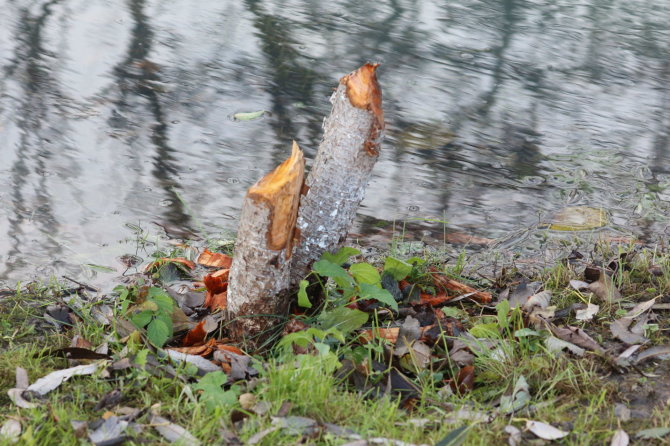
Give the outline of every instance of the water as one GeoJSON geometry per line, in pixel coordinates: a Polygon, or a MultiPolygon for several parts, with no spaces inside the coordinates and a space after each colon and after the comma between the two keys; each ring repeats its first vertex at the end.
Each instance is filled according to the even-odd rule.
{"type": "Polygon", "coordinates": [[[155,232],[154,220],[210,234],[234,229],[245,189],[289,154],[292,138],[313,158],[329,108],[328,98],[339,77],[368,60],[379,61],[388,134],[360,215],[379,219],[434,218],[448,221],[448,230],[497,239],[533,225],[565,205],[603,206],[612,213],[612,227],[647,239],[665,235],[670,179],[670,3],[664,1],[620,0],[462,0],[456,1],[402,0],[367,2],[340,0],[229,1],[151,0],[0,0],[0,279],[10,282],[54,274],[90,278],[91,270],[81,264],[107,265],[118,273],[126,267],[116,258],[136,251],[133,224],[155,232]],[[231,117],[236,112],[270,111],[259,120],[235,122],[231,117]]]}

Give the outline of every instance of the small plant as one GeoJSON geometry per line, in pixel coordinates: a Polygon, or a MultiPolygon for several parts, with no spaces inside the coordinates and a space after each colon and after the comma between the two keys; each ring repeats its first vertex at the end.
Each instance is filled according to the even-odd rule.
{"type": "Polygon", "coordinates": [[[119,298],[122,304],[121,311],[123,315],[128,315],[129,319],[136,328],[141,329],[145,329],[148,340],[156,347],[162,347],[173,334],[173,328],[172,315],[174,308],[174,302],[170,296],[163,290],[157,287],[135,286],[127,288],[122,286],[115,289],[119,294],[119,298]]]}

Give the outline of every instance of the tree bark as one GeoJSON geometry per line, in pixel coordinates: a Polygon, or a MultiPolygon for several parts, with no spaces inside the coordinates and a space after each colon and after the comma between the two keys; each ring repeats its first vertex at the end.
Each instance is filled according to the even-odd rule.
{"type": "Polygon", "coordinates": [[[301,241],[296,250],[291,267],[291,283],[293,287],[308,274],[312,265],[324,252],[338,249],[345,240],[365,191],[372,169],[378,158],[384,127],[381,90],[375,72],[378,65],[368,63],[342,78],[337,89],[331,98],[332,108],[330,115],[324,122],[324,135],[315,160],[306,182],[306,192],[301,200],[297,224],[301,241]]]}
{"type": "Polygon", "coordinates": [[[289,271],[295,239],[295,227],[304,175],[304,161],[303,154],[294,141],[291,156],[273,171],[260,180],[248,190],[242,208],[227,294],[227,307],[231,336],[236,340],[254,346],[260,345],[288,308],[286,294],[289,287],[289,271]]]}

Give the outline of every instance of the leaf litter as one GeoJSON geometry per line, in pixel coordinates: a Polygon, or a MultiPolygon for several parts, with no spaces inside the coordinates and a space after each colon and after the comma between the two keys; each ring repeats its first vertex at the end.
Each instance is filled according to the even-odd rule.
{"type": "MultiPolygon", "coordinates": [[[[343,268],[354,280],[380,281],[361,285],[362,299],[350,299],[347,305],[323,312],[315,326],[296,313],[291,321],[295,328],[285,333],[290,345],[313,328],[338,331],[354,340],[360,348],[374,348],[385,354],[390,365],[352,361],[345,381],[368,396],[399,395],[401,407],[411,413],[422,393],[416,379],[428,370],[443,374],[442,384],[452,395],[465,396],[477,390],[479,385],[478,357],[503,358],[507,330],[515,340],[536,338],[551,352],[581,358],[593,352],[608,358],[626,359],[624,366],[670,357],[670,348],[662,345],[636,351],[650,340],[644,335],[657,299],[641,302],[610,325],[614,339],[622,342],[620,351],[632,344],[636,349],[626,356],[612,356],[611,341],[604,347],[587,332],[601,306],[589,303],[574,311],[574,320],[584,325],[559,324],[556,314],[566,310],[552,305],[555,293],[528,281],[514,288],[507,306],[489,310],[493,294],[459,282],[431,265],[423,277],[410,277],[417,269],[416,263],[388,260],[389,270],[373,274],[369,267],[343,268]],[[483,323],[471,323],[479,318],[473,310],[484,312],[483,323]],[[510,332],[515,310],[522,316],[510,332]],[[370,327],[372,315],[384,323],[370,327]],[[397,307],[380,292],[387,291],[397,307]],[[415,298],[410,290],[418,290],[419,300],[415,298]],[[460,312],[453,311],[455,303],[460,306],[460,312]],[[460,320],[446,314],[459,315],[460,320]],[[370,382],[377,375],[377,383],[370,382]]],[[[180,314],[172,314],[174,334],[170,334],[165,349],[151,347],[144,359],[112,353],[114,360],[76,366],[51,373],[29,386],[26,378],[17,368],[17,383],[9,397],[20,407],[33,407],[40,402],[23,399],[25,390],[45,395],[73,376],[96,373],[116,373],[139,367],[152,373],[178,376],[186,364],[197,370],[196,377],[179,377],[183,382],[192,382],[193,396],[210,410],[238,405],[252,415],[263,416],[267,409],[254,393],[242,393],[242,386],[258,375],[257,365],[247,353],[229,344],[220,325],[231,257],[204,249],[196,262],[178,256],[161,258],[150,264],[147,274],[168,263],[176,263],[193,284],[183,295],[206,289],[203,299],[175,299],[174,307],[180,314]],[[206,268],[199,283],[196,268],[206,268]]],[[[465,408],[453,410],[446,418],[452,422],[487,423],[497,415],[532,410],[532,389],[523,375],[515,380],[512,392],[501,396],[487,413],[465,408]]],[[[339,429],[306,417],[284,416],[273,418],[273,426],[249,439],[249,445],[278,430],[287,435],[310,437],[339,429]]],[[[590,291],[605,304],[612,305],[624,298],[605,269],[600,269],[598,280],[593,283],[570,281],[572,289],[590,291]]],[[[87,424],[88,436],[95,443],[126,436],[134,437],[133,422],[112,415],[93,429],[87,424]]],[[[199,441],[185,429],[156,414],[146,420],[168,441],[187,440],[194,445],[199,441]]],[[[543,421],[528,420],[523,430],[545,440],[559,439],[570,434],[543,421]]],[[[94,347],[74,338],[72,348],[60,350],[66,358],[87,360],[94,347]]],[[[148,330],[131,322],[126,327],[125,339],[143,340],[149,335],[148,330]]],[[[511,424],[507,429],[510,444],[518,444],[526,434],[511,424]]],[[[660,438],[665,433],[659,429],[638,432],[638,438],[660,438]]],[[[612,444],[623,444],[625,432],[620,429],[612,439],[612,444]]],[[[377,438],[381,444],[402,444],[397,440],[377,438]]],[[[138,286],[131,291],[140,297],[148,289],[138,286]]],[[[351,430],[342,437],[361,442],[351,430]]],[[[71,309],[62,306],[59,311],[70,319],[71,309]]],[[[323,347],[311,349],[303,350],[308,354],[317,354],[323,347]]],[[[111,399],[102,408],[119,403],[111,399]]]]}

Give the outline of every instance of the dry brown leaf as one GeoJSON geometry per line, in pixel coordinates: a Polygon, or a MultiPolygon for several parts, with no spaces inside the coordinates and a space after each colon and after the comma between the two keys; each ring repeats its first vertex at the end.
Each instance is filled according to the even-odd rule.
{"type": "Polygon", "coordinates": [[[203,319],[192,329],[185,336],[182,341],[182,346],[187,347],[202,343],[203,343],[207,333],[204,328],[206,321],[203,319]]]}
{"type": "Polygon", "coordinates": [[[571,343],[591,351],[602,352],[603,348],[585,332],[581,329],[577,327],[558,327],[553,325],[549,325],[550,330],[554,336],[571,343]]]}
{"type": "Polygon", "coordinates": [[[470,391],[474,388],[474,366],[469,365],[460,369],[455,379],[450,382],[450,386],[453,392],[457,394],[462,395],[470,391]]]}
{"type": "Polygon", "coordinates": [[[599,280],[590,284],[587,289],[597,296],[597,297],[606,302],[614,302],[622,299],[622,295],[616,287],[611,277],[603,270],[601,270],[599,280]]]}

